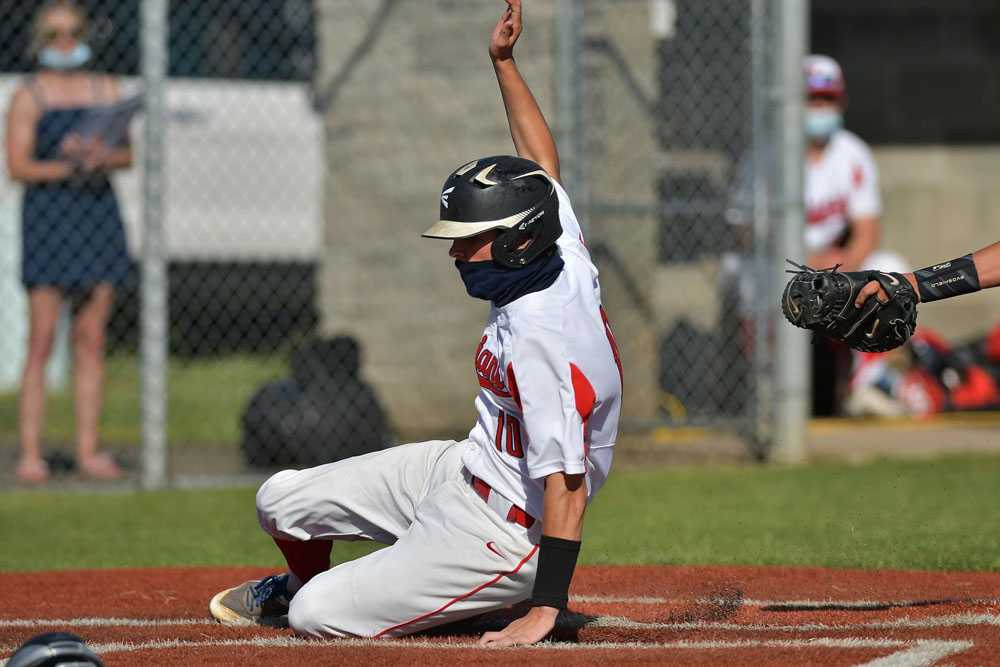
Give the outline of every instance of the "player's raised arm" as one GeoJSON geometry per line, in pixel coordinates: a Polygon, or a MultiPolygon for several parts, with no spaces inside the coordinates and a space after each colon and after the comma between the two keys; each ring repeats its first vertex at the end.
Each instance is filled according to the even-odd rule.
{"type": "Polygon", "coordinates": [[[554,179],[560,180],[559,159],[555,141],[538,104],[518,69],[513,57],[513,49],[523,29],[521,0],[508,0],[506,9],[493,29],[489,50],[502,96],[512,138],[518,155],[536,162],[554,179]]]}

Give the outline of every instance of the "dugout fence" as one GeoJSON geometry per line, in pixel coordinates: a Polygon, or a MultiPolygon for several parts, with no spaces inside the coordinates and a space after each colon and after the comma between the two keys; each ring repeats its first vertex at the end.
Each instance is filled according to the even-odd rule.
{"type": "MultiPolygon", "coordinates": [[[[436,192],[444,175],[468,157],[512,150],[485,51],[497,3],[408,0],[205,0],[198,2],[80,0],[90,22],[79,36],[94,50],[86,71],[113,76],[125,101],[137,95],[143,106],[129,127],[133,164],[108,174],[124,227],[125,259],[108,325],[101,443],[121,454],[145,488],[230,481],[286,465],[305,465],[426,437],[464,437],[472,418],[472,359],[485,307],[466,298],[442,247],[418,238],[437,212],[436,192]]],[[[518,59],[559,139],[564,179],[587,235],[626,367],[625,433],[693,426],[736,433],[761,457],[771,450],[792,460],[801,454],[806,391],[804,338],[775,325],[781,258],[800,256],[800,60],[805,48],[805,9],[792,0],[547,0],[530,3],[518,59]]],[[[43,208],[40,218],[79,217],[83,226],[104,215],[85,204],[104,183],[100,174],[63,183],[54,199],[9,178],[2,179],[0,297],[7,326],[0,334],[0,398],[9,407],[3,438],[12,460],[19,441],[17,402],[28,339],[27,296],[21,279],[22,249],[38,264],[71,272],[105,254],[104,238],[66,239],[66,252],[44,257],[23,242],[22,206],[29,189],[43,208]]],[[[74,334],[69,303],[60,319],[50,362],[43,446],[53,460],[69,459],[79,431],[74,413],[74,334]]],[[[0,3],[0,86],[7,104],[17,88],[38,81],[31,26],[46,2],[0,3]]],[[[61,138],[45,156],[58,158],[61,138]]]]}

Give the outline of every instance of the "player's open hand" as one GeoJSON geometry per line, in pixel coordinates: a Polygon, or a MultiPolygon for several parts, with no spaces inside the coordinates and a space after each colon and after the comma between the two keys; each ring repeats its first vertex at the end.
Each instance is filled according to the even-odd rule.
{"type": "Polygon", "coordinates": [[[508,0],[506,9],[493,29],[489,50],[491,58],[495,61],[510,60],[513,56],[513,48],[522,31],[522,23],[521,0],[508,0]]]}
{"type": "Polygon", "coordinates": [[[484,633],[479,642],[480,646],[497,647],[532,644],[542,640],[553,630],[558,613],[557,609],[550,607],[533,607],[525,616],[514,621],[501,631],[484,633]]]}

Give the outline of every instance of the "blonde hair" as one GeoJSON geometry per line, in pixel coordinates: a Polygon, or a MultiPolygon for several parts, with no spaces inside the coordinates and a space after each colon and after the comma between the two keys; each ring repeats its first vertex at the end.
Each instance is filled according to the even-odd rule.
{"type": "Polygon", "coordinates": [[[45,45],[45,31],[43,30],[45,17],[51,12],[60,9],[69,11],[75,14],[79,19],[82,33],[87,31],[89,21],[85,10],[74,0],[47,0],[36,12],[32,21],[31,38],[28,51],[30,57],[34,59],[45,45]]]}

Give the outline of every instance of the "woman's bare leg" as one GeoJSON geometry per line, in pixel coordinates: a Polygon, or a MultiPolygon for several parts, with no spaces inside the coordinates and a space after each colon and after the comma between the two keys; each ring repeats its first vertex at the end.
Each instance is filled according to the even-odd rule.
{"type": "Polygon", "coordinates": [[[28,352],[22,375],[19,410],[19,422],[21,453],[21,460],[18,467],[18,476],[25,481],[42,482],[49,475],[41,454],[41,440],[46,398],[45,375],[46,364],[51,354],[62,301],[62,293],[58,288],[45,286],[31,289],[28,294],[29,310],[29,329],[28,352]]]}
{"type": "Polygon", "coordinates": [[[92,290],[87,300],[76,314],[73,333],[74,345],[74,377],[77,449],[77,459],[81,472],[93,477],[113,479],[121,476],[121,471],[110,457],[98,453],[99,437],[99,423],[103,399],[104,368],[107,324],[110,315],[114,292],[111,284],[101,283],[92,290]]]}

